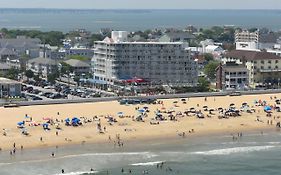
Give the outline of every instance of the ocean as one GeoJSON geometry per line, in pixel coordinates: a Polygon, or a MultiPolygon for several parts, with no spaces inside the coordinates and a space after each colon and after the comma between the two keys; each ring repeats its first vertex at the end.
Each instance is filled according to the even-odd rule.
{"type": "Polygon", "coordinates": [[[0,28],[19,29],[35,29],[45,31],[50,31],[52,30],[66,32],[80,28],[86,29],[93,32],[97,32],[102,28],[110,28],[116,30],[136,31],[141,30],[159,28],[166,28],[173,27],[182,29],[189,25],[193,25],[199,28],[207,28],[213,26],[231,25],[244,28],[256,27],[260,28],[265,27],[276,31],[281,29],[281,10],[73,10],[51,9],[0,9],[0,28]]]}
{"type": "Polygon", "coordinates": [[[164,140],[158,140],[142,142],[134,142],[126,143],[125,148],[115,148],[111,145],[90,144],[52,148],[43,148],[39,149],[25,150],[18,152],[16,156],[10,156],[8,152],[2,151],[0,158],[0,174],[11,175],[17,174],[26,175],[60,175],[63,168],[66,175],[122,175],[127,174],[140,175],[145,173],[155,175],[238,175],[266,175],[273,175],[280,174],[281,148],[281,132],[275,132],[253,133],[244,133],[241,139],[233,141],[231,135],[202,136],[190,139],[189,137],[164,140]],[[55,152],[56,156],[54,159],[50,157],[51,152],[55,152]],[[161,164],[163,161],[163,166],[156,166],[161,164]]]}

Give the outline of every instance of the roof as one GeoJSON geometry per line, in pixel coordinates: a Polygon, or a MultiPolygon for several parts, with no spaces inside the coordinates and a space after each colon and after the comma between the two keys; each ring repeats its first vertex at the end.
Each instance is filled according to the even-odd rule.
{"type": "Polygon", "coordinates": [[[0,47],[5,48],[12,48],[29,47],[39,47],[38,44],[40,44],[41,40],[36,38],[18,38],[16,39],[0,39],[0,47]]]}
{"type": "Polygon", "coordinates": [[[0,70],[4,70],[11,69],[11,66],[5,63],[0,63],[0,70]]]}
{"type": "Polygon", "coordinates": [[[73,67],[90,67],[90,65],[83,61],[74,59],[71,59],[64,61],[65,63],[73,67]]]}
{"type": "Polygon", "coordinates": [[[280,59],[281,57],[278,56],[271,53],[265,52],[250,51],[238,50],[235,50],[231,51],[225,55],[225,57],[236,58],[236,59],[247,60],[259,60],[276,59],[280,59]]]}
{"type": "Polygon", "coordinates": [[[166,35],[171,38],[185,38],[194,39],[195,37],[195,36],[187,32],[169,32],[164,35],[166,35]]]}
{"type": "Polygon", "coordinates": [[[218,48],[220,48],[220,46],[213,45],[209,45],[205,48],[207,49],[214,50],[218,48]]]}
{"type": "Polygon", "coordinates": [[[38,57],[39,58],[35,58],[28,61],[28,63],[40,64],[47,65],[55,65],[53,66],[57,65],[57,62],[54,60],[48,58],[38,57]]]}
{"type": "Polygon", "coordinates": [[[0,78],[0,84],[20,84],[20,82],[13,80],[1,77],[0,78]]]}
{"type": "Polygon", "coordinates": [[[0,55],[17,55],[15,52],[10,49],[4,48],[0,48],[0,55]]]}

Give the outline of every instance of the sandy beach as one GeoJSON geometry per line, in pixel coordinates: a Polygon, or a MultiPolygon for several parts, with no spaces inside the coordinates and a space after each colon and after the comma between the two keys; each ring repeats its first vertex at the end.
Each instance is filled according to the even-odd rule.
{"type": "Polygon", "coordinates": [[[180,99],[175,99],[163,100],[163,104],[121,105],[116,101],[95,103],[79,104],[48,105],[42,106],[31,106],[15,108],[0,108],[0,115],[1,119],[0,126],[1,131],[0,140],[0,147],[4,150],[12,150],[15,142],[16,148],[24,147],[25,148],[46,147],[75,144],[88,143],[98,143],[117,144],[116,134],[120,136],[120,142],[126,144],[126,141],[138,141],[157,139],[167,139],[173,137],[180,137],[181,139],[183,132],[186,138],[209,134],[221,133],[234,134],[250,130],[261,132],[271,128],[276,128],[276,123],[280,121],[280,113],[273,110],[271,117],[267,117],[263,106],[255,106],[254,101],[266,101],[268,105],[275,106],[275,100],[281,98],[281,94],[269,94],[267,95],[227,96],[221,97],[195,98],[186,99],[186,104],[180,99]],[[246,102],[249,106],[249,109],[256,111],[251,113],[245,112],[240,112],[241,116],[218,119],[219,114],[217,108],[228,108],[232,102],[237,109],[241,109],[241,104],[246,102]],[[167,120],[160,121],[158,125],[150,125],[151,118],[155,118],[155,112],[157,109],[162,111],[169,110],[176,111],[172,113],[176,117],[176,121],[170,121],[167,113],[162,113],[167,120]],[[147,117],[143,118],[144,122],[133,121],[133,117],[139,115],[137,108],[141,109],[146,106],[148,108],[147,117]],[[75,117],[80,118],[83,124],[77,127],[69,126],[65,126],[65,119],[75,117]],[[193,114],[185,115],[184,111],[193,107],[197,111],[201,110],[206,118],[200,119],[193,114]],[[47,126],[51,130],[44,130],[42,125],[48,121],[43,119],[51,119],[61,127],[61,131],[56,129],[57,124],[47,126]],[[29,134],[28,136],[22,135],[22,130],[17,127],[17,123],[24,121],[26,130],[29,134]],[[113,117],[118,121],[111,125],[107,120],[108,115],[113,117]],[[212,113],[203,110],[203,106],[208,106],[208,109],[215,109],[212,113]],[[100,133],[96,127],[99,122],[103,133],[100,133]],[[42,124],[39,126],[29,126],[31,123],[42,124]],[[123,112],[124,117],[120,118],[117,114],[123,112]],[[182,115],[175,115],[180,113],[181,111],[182,115]],[[32,119],[32,122],[28,122],[32,119]]]}

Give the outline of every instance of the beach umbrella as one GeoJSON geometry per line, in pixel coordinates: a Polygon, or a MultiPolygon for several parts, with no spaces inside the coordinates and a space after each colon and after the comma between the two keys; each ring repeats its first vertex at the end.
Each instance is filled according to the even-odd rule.
{"type": "Polygon", "coordinates": [[[243,105],[241,106],[246,106],[248,104],[245,102],[241,104],[243,105]]]}
{"type": "Polygon", "coordinates": [[[24,125],[24,122],[18,122],[17,125],[22,126],[20,125],[24,125]]]}
{"type": "Polygon", "coordinates": [[[66,121],[64,122],[69,123],[70,121],[70,119],[68,118],[64,120],[66,121]]]}
{"type": "Polygon", "coordinates": [[[235,106],[235,104],[233,103],[231,103],[230,106],[235,106]]]}
{"type": "Polygon", "coordinates": [[[210,109],[209,111],[216,111],[214,109],[210,109]]]}
{"type": "Polygon", "coordinates": [[[142,108],[147,109],[150,108],[146,106],[142,108]]]}
{"type": "Polygon", "coordinates": [[[185,102],[187,100],[185,99],[181,99],[181,101],[185,102]]]}
{"type": "Polygon", "coordinates": [[[117,115],[119,116],[123,116],[125,114],[122,112],[118,112],[117,115]]]}
{"type": "Polygon", "coordinates": [[[178,103],[178,101],[174,101],[173,103],[178,103]]]}
{"type": "Polygon", "coordinates": [[[208,106],[203,106],[203,108],[208,108],[208,106]]]}
{"type": "Polygon", "coordinates": [[[30,118],[27,114],[25,117],[26,119],[30,118]]]}
{"type": "Polygon", "coordinates": [[[47,123],[45,123],[42,125],[44,129],[47,128],[48,128],[49,124],[47,123]]]}
{"type": "Polygon", "coordinates": [[[265,106],[264,109],[264,111],[271,111],[273,109],[269,106],[265,106]]]}
{"type": "Polygon", "coordinates": [[[143,113],[145,112],[145,109],[139,109],[138,112],[143,113]]]}

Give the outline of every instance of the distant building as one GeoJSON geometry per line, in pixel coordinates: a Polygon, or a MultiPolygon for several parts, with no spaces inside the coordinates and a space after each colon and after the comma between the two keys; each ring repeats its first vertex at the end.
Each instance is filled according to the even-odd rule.
{"type": "Polygon", "coordinates": [[[253,86],[260,83],[262,84],[265,83],[277,84],[280,80],[281,74],[281,59],[279,56],[266,52],[247,51],[239,50],[235,50],[226,54],[222,61],[225,65],[228,62],[233,62],[235,63],[244,65],[248,69],[249,77],[249,84],[253,86]]]}
{"type": "Polygon", "coordinates": [[[4,63],[8,60],[6,59],[16,59],[18,58],[18,54],[14,51],[10,49],[6,48],[0,48],[0,62],[4,63]]]}
{"type": "Polygon", "coordinates": [[[63,62],[71,66],[72,67],[75,74],[78,75],[91,73],[91,69],[90,71],[91,66],[87,63],[83,61],[72,59],[70,59],[63,62]]]}
{"type": "Polygon", "coordinates": [[[0,77],[0,98],[15,97],[21,96],[21,83],[16,81],[5,78],[0,77]]]}
{"type": "Polygon", "coordinates": [[[47,58],[37,57],[39,58],[35,58],[28,61],[27,65],[27,69],[32,71],[36,74],[40,75],[45,78],[49,75],[48,74],[56,73],[56,72],[58,69],[58,63],[54,60],[47,58]]]}
{"type": "Polygon", "coordinates": [[[187,26],[184,30],[184,31],[192,34],[193,33],[198,32],[198,29],[191,25],[187,26]]]}
{"type": "Polygon", "coordinates": [[[220,46],[212,45],[207,45],[209,46],[205,47],[205,53],[209,53],[213,55],[215,58],[219,58],[224,52],[224,48],[223,50],[220,46]]]}
{"type": "Polygon", "coordinates": [[[235,33],[235,38],[236,50],[248,50],[257,51],[259,48],[259,32],[258,30],[254,32],[250,32],[247,30],[241,30],[243,31],[236,30],[235,33]]]}
{"type": "Polygon", "coordinates": [[[248,70],[245,66],[241,64],[231,63],[227,63],[224,65],[221,64],[217,67],[216,72],[216,88],[219,89],[223,90],[228,89],[242,89],[249,86],[249,77],[248,70]]]}
{"type": "Polygon", "coordinates": [[[31,58],[35,58],[39,56],[39,52],[40,50],[39,45],[41,42],[41,40],[39,39],[28,38],[24,36],[18,36],[17,38],[13,39],[0,39],[0,49],[3,48],[5,48],[11,50],[17,54],[19,56],[23,55],[27,55],[31,58]]]}
{"type": "Polygon", "coordinates": [[[197,86],[197,63],[191,59],[189,52],[183,42],[127,42],[127,32],[120,32],[114,31],[111,38],[107,38],[102,41],[95,42],[95,54],[93,58],[94,68],[94,75],[96,80],[105,81],[108,85],[113,86],[127,80],[138,78],[143,79],[153,84],[165,84],[178,85],[197,86]]]}
{"type": "Polygon", "coordinates": [[[159,42],[184,42],[189,43],[196,38],[195,37],[195,36],[187,32],[177,31],[179,32],[171,32],[165,33],[161,38],[160,36],[159,42]]]}
{"type": "Polygon", "coordinates": [[[12,67],[9,65],[5,63],[0,63],[0,76],[5,76],[9,71],[12,67]]]}

